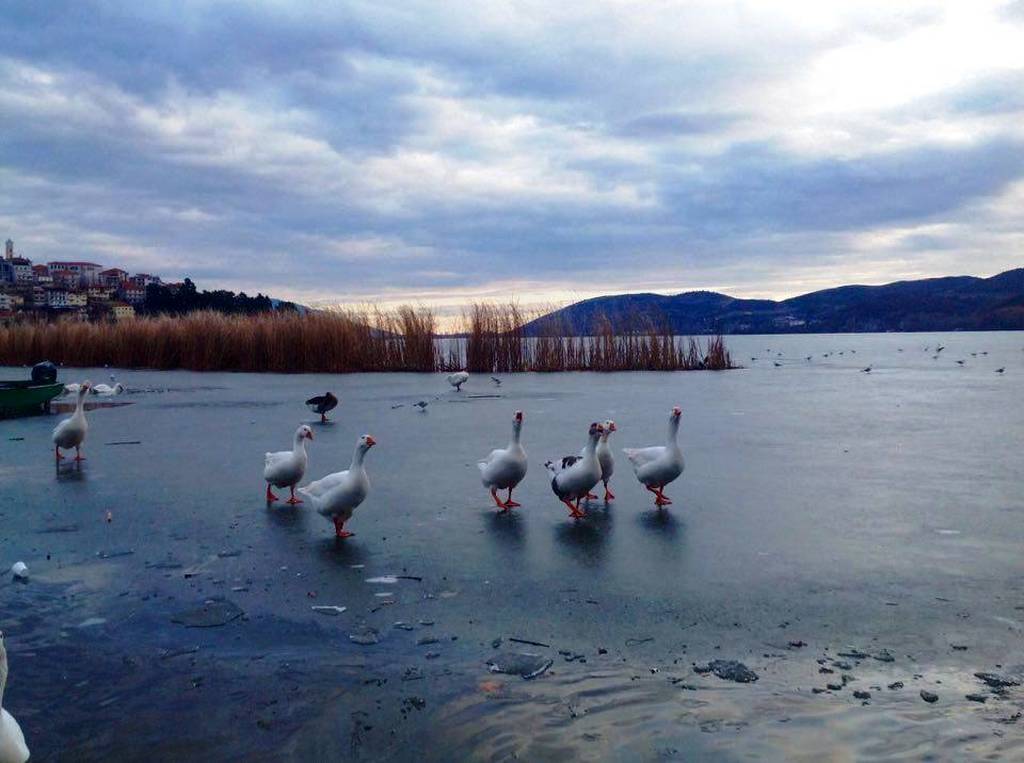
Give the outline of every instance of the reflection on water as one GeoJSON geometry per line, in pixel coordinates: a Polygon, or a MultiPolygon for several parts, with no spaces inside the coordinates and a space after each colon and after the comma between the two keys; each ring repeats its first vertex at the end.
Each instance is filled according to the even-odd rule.
{"type": "Polygon", "coordinates": [[[587,567],[595,567],[600,566],[605,556],[614,522],[612,512],[603,510],[595,511],[588,509],[584,519],[577,520],[569,518],[557,525],[555,531],[555,537],[562,548],[587,567]]]}

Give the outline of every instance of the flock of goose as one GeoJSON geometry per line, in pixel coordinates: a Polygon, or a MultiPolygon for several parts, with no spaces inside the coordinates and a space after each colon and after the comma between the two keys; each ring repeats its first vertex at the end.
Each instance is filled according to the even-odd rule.
{"type": "MultiPolygon", "coordinates": [[[[354,535],[344,527],[369,493],[370,483],[365,466],[365,456],[377,441],[370,435],[363,435],[357,440],[351,463],[347,470],[329,474],[302,487],[297,487],[305,475],[308,462],[305,442],[314,440],[313,430],[304,424],[295,429],[292,450],[265,453],[264,474],[267,504],[280,500],[271,488],[288,489],[290,493],[286,503],[293,505],[304,502],[296,493],[305,497],[317,512],[334,523],[337,538],[346,538],[354,535]]],[[[603,482],[605,503],[615,499],[608,485],[614,471],[614,458],[607,439],[617,428],[613,421],[590,424],[586,443],[580,453],[545,463],[553,493],[569,510],[571,518],[583,518],[582,502],[599,498],[590,491],[603,482]]],[[[632,465],[638,481],[655,496],[655,504],[660,508],[672,503],[664,494],[665,487],[679,477],[684,469],[684,459],[678,443],[678,430],[682,412],[678,405],[670,411],[667,444],[639,449],[625,449],[624,453],[632,465]]],[[[478,464],[482,483],[501,512],[507,512],[521,505],[512,499],[512,492],[525,478],[528,468],[527,454],[522,444],[523,411],[516,411],[513,417],[511,438],[507,447],[494,450],[478,464]],[[507,491],[503,499],[498,491],[507,491]]]]}
{"type": "MultiPolygon", "coordinates": [[[[295,430],[291,450],[265,453],[263,478],[266,483],[265,497],[268,504],[279,500],[272,488],[289,490],[288,504],[297,505],[307,500],[318,513],[332,521],[338,538],[351,537],[345,526],[371,489],[364,458],[377,441],[370,434],[363,435],[357,440],[349,468],[323,477],[300,487],[308,466],[306,443],[315,439],[311,427],[303,423],[295,430]]],[[[608,486],[616,464],[608,439],[617,429],[615,421],[591,423],[583,449],[577,454],[546,462],[552,492],[568,508],[571,518],[583,518],[582,502],[599,498],[591,490],[603,482],[605,503],[616,498],[608,486]]],[[[654,495],[654,502],[660,508],[672,503],[664,494],[665,487],[678,478],[684,470],[684,459],[678,443],[678,430],[682,412],[678,406],[673,408],[669,417],[666,445],[623,451],[640,483],[654,495]]],[[[512,499],[512,492],[525,478],[528,468],[527,455],[522,443],[523,411],[516,411],[513,417],[511,439],[505,448],[496,449],[478,463],[482,483],[501,512],[507,512],[521,505],[512,499]],[[506,491],[504,498],[497,494],[506,491]]],[[[84,401],[95,389],[89,380],[72,386],[77,399],[74,412],[54,428],[52,438],[57,464],[66,457],[61,451],[75,450],[74,461],[79,462],[85,459],[81,452],[88,430],[84,401]]],[[[324,395],[308,399],[305,403],[326,422],[326,413],[337,406],[338,399],[329,392],[324,395]]],[[[463,371],[448,377],[449,382],[458,392],[470,376],[463,371]]]]}

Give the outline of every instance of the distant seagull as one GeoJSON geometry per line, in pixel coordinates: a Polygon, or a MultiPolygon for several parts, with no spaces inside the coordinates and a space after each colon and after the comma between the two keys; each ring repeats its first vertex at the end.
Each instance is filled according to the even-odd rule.
{"type": "Polygon", "coordinates": [[[964,360],[958,360],[955,362],[959,365],[963,366],[965,362],[964,360]]]}
{"type": "Polygon", "coordinates": [[[839,351],[838,353],[839,355],[843,355],[844,353],[843,351],[839,351]]]}
{"type": "Polygon", "coordinates": [[[995,370],[997,371],[994,372],[1001,374],[1005,372],[1005,367],[1001,367],[995,370]]]}
{"type": "Polygon", "coordinates": [[[824,356],[822,357],[826,358],[830,357],[831,353],[826,353],[822,355],[824,356]]]}
{"type": "Polygon", "coordinates": [[[782,364],[778,362],[774,362],[774,366],[777,367],[781,367],[782,365],[782,364]]]}
{"type": "Polygon", "coordinates": [[[973,357],[977,357],[977,352],[972,352],[971,355],[973,357]]]}
{"type": "Polygon", "coordinates": [[[869,366],[861,370],[864,373],[869,373],[872,371],[872,367],[870,366],[869,366]]]}
{"type": "Polygon", "coordinates": [[[751,357],[751,361],[754,362],[758,361],[757,360],[757,358],[755,357],[751,357]]]}
{"type": "Polygon", "coordinates": [[[492,382],[493,383],[497,386],[501,386],[502,382],[503,381],[499,378],[492,376],[490,378],[492,382]]]}
{"type": "Polygon", "coordinates": [[[932,356],[933,361],[934,360],[938,359],[939,355],[937,354],[936,354],[932,356]]]}
{"type": "Polygon", "coordinates": [[[945,348],[945,347],[941,345],[936,348],[936,353],[941,353],[945,348]]]}
{"type": "Polygon", "coordinates": [[[898,348],[898,352],[903,352],[903,348],[898,348]]]}
{"type": "Polygon", "coordinates": [[[930,346],[926,346],[924,349],[925,352],[929,352],[930,350],[930,346]]]}
{"type": "Polygon", "coordinates": [[[808,355],[805,359],[806,361],[810,361],[812,360],[812,356],[808,355]]]}
{"type": "Polygon", "coordinates": [[[987,351],[983,351],[981,354],[985,356],[989,355],[987,351]]]}
{"type": "Polygon", "coordinates": [[[852,354],[856,354],[856,350],[852,350],[850,351],[852,354]]]}
{"type": "Polygon", "coordinates": [[[424,412],[427,408],[429,404],[426,400],[421,400],[413,405],[420,410],[418,411],[424,412]]]}

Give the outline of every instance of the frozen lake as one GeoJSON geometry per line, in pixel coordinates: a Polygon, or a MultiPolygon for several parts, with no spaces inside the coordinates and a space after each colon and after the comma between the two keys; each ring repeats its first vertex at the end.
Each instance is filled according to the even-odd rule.
{"type": "MultiPolygon", "coordinates": [[[[114,399],[123,405],[92,410],[84,464],[54,466],[49,435],[56,417],[0,421],[0,567],[22,559],[32,571],[28,584],[3,581],[0,609],[12,669],[3,704],[17,717],[38,760],[329,759],[524,760],[977,758],[1024,756],[1024,689],[991,690],[975,672],[1024,679],[1024,333],[962,334],[729,337],[726,344],[743,369],[727,372],[508,375],[499,389],[478,374],[456,395],[439,375],[298,376],[115,371],[131,393],[114,399]],[[366,458],[373,490],[348,526],[357,536],[336,542],[331,524],[310,509],[264,505],[263,451],[287,449],[297,424],[317,421],[302,402],[329,389],[342,399],[331,424],[315,426],[307,480],[347,467],[357,436],[371,432],[379,443],[366,458]],[[574,522],[551,492],[543,461],[580,450],[590,421],[615,419],[615,502],[591,504],[586,520],[574,522]],[[686,473],[666,491],[675,504],[658,513],[619,449],[662,443],[669,409],[681,404],[686,473]],[[476,461],[507,442],[514,409],[525,411],[523,442],[531,462],[513,516],[498,515],[479,479],[476,461]],[[513,650],[552,658],[552,668],[534,680],[489,673],[484,661],[513,650]],[[213,597],[224,597],[245,614],[218,627],[194,628],[173,620],[213,597]],[[694,672],[692,663],[739,659],[760,677],[743,685],[694,672]],[[335,617],[311,610],[331,604],[348,608],[335,617]],[[380,643],[354,643],[372,628],[380,643]],[[411,407],[420,398],[432,401],[425,414],[411,407]]],[[[107,381],[107,369],[62,369],[61,381],[107,381]]]]}

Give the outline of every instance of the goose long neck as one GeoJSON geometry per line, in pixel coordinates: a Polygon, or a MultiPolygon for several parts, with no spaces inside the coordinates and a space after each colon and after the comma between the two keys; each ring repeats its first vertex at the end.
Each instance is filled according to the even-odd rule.
{"type": "Polygon", "coordinates": [[[512,437],[511,440],[510,445],[515,446],[520,444],[521,430],[521,422],[516,421],[513,425],[512,437]]]}
{"type": "Polygon", "coordinates": [[[305,453],[305,440],[304,436],[300,434],[296,434],[293,449],[293,453],[297,455],[305,453]]]}
{"type": "Polygon", "coordinates": [[[8,675],[8,667],[6,651],[4,645],[0,641],[0,708],[2,708],[4,692],[8,675]]]}
{"type": "Polygon", "coordinates": [[[73,415],[79,416],[83,415],[84,411],[84,405],[85,393],[80,390],[76,403],[75,414],[73,415]]]}
{"type": "Polygon", "coordinates": [[[361,469],[363,465],[363,462],[366,450],[363,447],[361,442],[360,444],[356,446],[352,459],[351,468],[353,470],[361,469]]]}
{"type": "Polygon", "coordinates": [[[589,437],[585,449],[585,453],[592,456],[595,452],[597,443],[599,439],[599,434],[595,433],[589,437]]]}
{"type": "Polygon", "coordinates": [[[675,445],[677,442],[678,431],[681,417],[673,416],[669,421],[667,441],[669,445],[675,445]]]}

